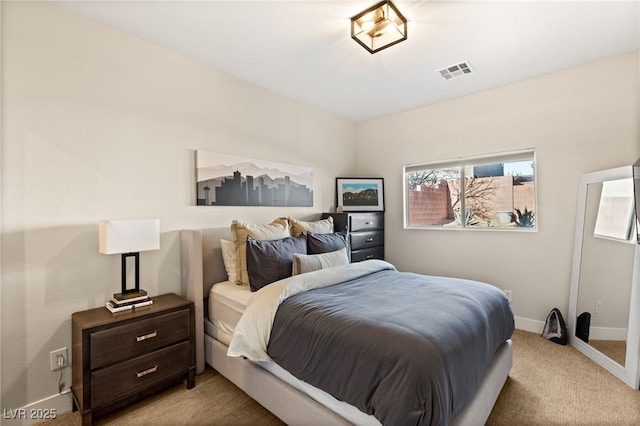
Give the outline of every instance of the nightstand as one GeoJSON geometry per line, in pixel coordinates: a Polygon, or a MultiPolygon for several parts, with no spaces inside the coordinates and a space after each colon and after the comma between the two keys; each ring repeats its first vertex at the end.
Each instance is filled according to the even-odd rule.
{"type": "Polygon", "coordinates": [[[195,348],[194,307],[193,303],[174,294],[167,294],[151,298],[154,304],[125,312],[112,313],[104,307],[93,309],[72,314],[72,392],[75,406],[80,410],[83,425],[91,425],[94,416],[99,416],[147,396],[186,378],[188,390],[195,386],[195,348]]]}

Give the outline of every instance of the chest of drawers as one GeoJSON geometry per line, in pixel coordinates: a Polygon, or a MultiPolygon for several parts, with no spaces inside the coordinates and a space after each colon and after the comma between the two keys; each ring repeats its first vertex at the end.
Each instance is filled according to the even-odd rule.
{"type": "Polygon", "coordinates": [[[350,258],[351,262],[356,262],[369,259],[379,259],[384,260],[384,212],[350,212],[348,213],[323,213],[322,218],[332,217],[334,221],[334,230],[337,232],[346,232],[350,249],[350,258]]]}
{"type": "Polygon", "coordinates": [[[75,405],[81,412],[83,426],[92,424],[93,417],[101,415],[149,395],[186,378],[189,390],[195,385],[195,357],[194,304],[174,294],[167,294],[152,298],[154,303],[150,306],[138,308],[131,311],[112,313],[105,308],[100,308],[74,313],[72,317],[72,391],[75,405]]]}

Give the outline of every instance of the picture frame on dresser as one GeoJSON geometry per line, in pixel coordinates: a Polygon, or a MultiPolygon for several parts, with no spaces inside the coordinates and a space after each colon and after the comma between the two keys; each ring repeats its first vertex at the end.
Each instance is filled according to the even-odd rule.
{"type": "Polygon", "coordinates": [[[384,182],[383,178],[366,178],[336,177],[336,211],[341,212],[384,212],[384,182]]]}

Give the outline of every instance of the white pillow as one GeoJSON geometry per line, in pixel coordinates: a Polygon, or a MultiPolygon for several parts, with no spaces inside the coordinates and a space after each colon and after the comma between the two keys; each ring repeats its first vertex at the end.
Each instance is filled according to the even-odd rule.
{"type": "Polygon", "coordinates": [[[293,255],[293,275],[296,275],[317,270],[329,268],[349,264],[349,259],[347,253],[346,248],[341,249],[336,251],[319,254],[310,255],[296,254],[293,255]]]}
{"type": "Polygon", "coordinates": [[[228,280],[235,283],[237,279],[236,268],[236,260],[235,245],[232,241],[221,239],[220,241],[223,260],[224,266],[228,276],[228,280]]]}

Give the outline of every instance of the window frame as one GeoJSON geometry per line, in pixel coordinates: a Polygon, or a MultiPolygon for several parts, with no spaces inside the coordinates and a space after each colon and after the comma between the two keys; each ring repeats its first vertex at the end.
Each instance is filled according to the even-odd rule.
{"type": "Polygon", "coordinates": [[[539,176],[538,177],[536,151],[534,147],[525,149],[480,155],[443,160],[405,164],[403,168],[403,229],[420,230],[453,230],[496,231],[537,232],[539,226],[537,193],[539,176]],[[466,177],[465,168],[519,161],[531,161],[533,165],[533,202],[535,213],[534,225],[530,227],[498,227],[486,226],[480,227],[467,225],[465,220],[461,220],[460,226],[426,225],[411,225],[409,220],[410,216],[409,199],[409,173],[413,171],[447,169],[458,169],[457,181],[460,188],[460,211],[466,211],[466,188],[465,181],[466,177]]]}

